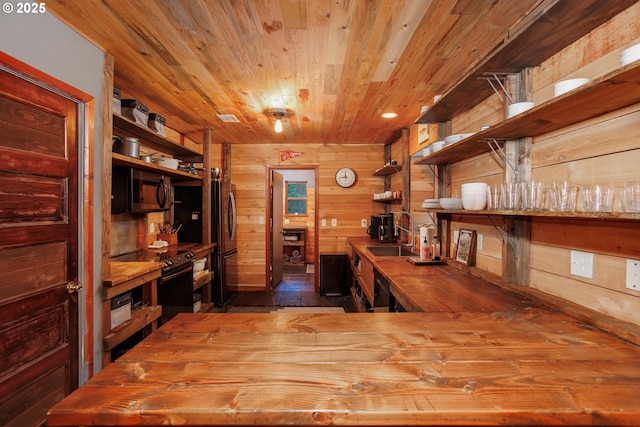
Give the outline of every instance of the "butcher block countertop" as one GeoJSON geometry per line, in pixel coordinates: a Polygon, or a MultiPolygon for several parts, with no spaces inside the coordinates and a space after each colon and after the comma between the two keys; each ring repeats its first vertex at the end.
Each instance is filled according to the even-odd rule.
{"type": "Polygon", "coordinates": [[[303,314],[295,313],[214,313],[179,314],[50,410],[48,426],[167,425],[203,426],[208,425],[458,425],[498,424],[509,425],[640,425],[640,349],[561,314],[541,308],[487,313],[480,312],[303,314]]]}
{"type": "Polygon", "coordinates": [[[362,426],[451,425],[593,425],[640,426],[640,347],[611,335],[527,297],[490,285],[448,266],[415,267],[402,259],[378,258],[374,265],[391,278],[392,288],[425,312],[320,314],[306,313],[213,313],[179,314],[50,410],[48,426],[167,425],[339,425],[362,426]],[[428,294],[411,297],[412,291],[428,294]]]}

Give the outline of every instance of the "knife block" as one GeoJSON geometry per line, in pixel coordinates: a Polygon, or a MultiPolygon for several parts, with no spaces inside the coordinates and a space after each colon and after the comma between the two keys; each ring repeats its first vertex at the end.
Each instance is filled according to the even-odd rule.
{"type": "Polygon", "coordinates": [[[177,245],[178,243],[178,237],[177,233],[167,234],[160,233],[157,235],[157,239],[160,240],[166,241],[169,245],[177,245]]]}

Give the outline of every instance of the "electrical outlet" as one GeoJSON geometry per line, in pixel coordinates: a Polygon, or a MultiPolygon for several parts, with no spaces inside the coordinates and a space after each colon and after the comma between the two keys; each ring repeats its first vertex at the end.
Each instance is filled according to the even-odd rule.
{"type": "Polygon", "coordinates": [[[153,233],[155,229],[154,223],[152,222],[150,222],[149,225],[149,233],[153,233]]]}
{"type": "Polygon", "coordinates": [[[459,234],[459,230],[454,230],[453,239],[453,241],[456,245],[458,242],[459,234]]]}
{"type": "Polygon", "coordinates": [[[640,291],[640,260],[627,259],[626,276],[626,288],[636,291],[640,291]]]}
{"type": "Polygon", "coordinates": [[[362,219],[361,222],[361,227],[367,227],[367,221],[366,219],[362,219]]]}
{"type": "Polygon", "coordinates": [[[571,274],[574,275],[591,279],[593,279],[593,266],[594,258],[593,253],[571,250],[571,274]]]}
{"type": "Polygon", "coordinates": [[[287,218],[284,220],[284,224],[290,224],[290,220],[291,219],[287,218]]]}
{"type": "Polygon", "coordinates": [[[336,227],[337,225],[337,219],[333,218],[335,219],[331,219],[331,225],[332,227],[336,227]]]}
{"type": "Polygon", "coordinates": [[[264,225],[265,223],[265,218],[264,216],[260,216],[259,219],[259,224],[264,225]]]}
{"type": "Polygon", "coordinates": [[[476,237],[476,247],[478,251],[482,251],[483,249],[483,234],[477,234],[476,237]]]}
{"type": "Polygon", "coordinates": [[[327,222],[326,219],[322,219],[321,222],[321,227],[325,227],[327,226],[327,222]]]}

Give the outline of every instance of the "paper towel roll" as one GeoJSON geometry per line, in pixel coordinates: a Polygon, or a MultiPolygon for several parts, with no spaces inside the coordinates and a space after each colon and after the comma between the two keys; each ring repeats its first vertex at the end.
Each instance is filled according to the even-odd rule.
{"type": "Polygon", "coordinates": [[[426,236],[427,240],[428,238],[428,227],[420,227],[420,242],[423,242],[426,236]]]}

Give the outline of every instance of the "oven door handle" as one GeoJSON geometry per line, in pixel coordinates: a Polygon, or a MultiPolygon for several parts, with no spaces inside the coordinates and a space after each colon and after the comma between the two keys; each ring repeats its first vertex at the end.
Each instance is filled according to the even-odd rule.
{"type": "Polygon", "coordinates": [[[190,270],[192,271],[193,269],[193,264],[190,262],[176,270],[172,271],[168,274],[167,275],[163,275],[162,278],[163,283],[167,281],[171,280],[185,273],[190,270]]]}

